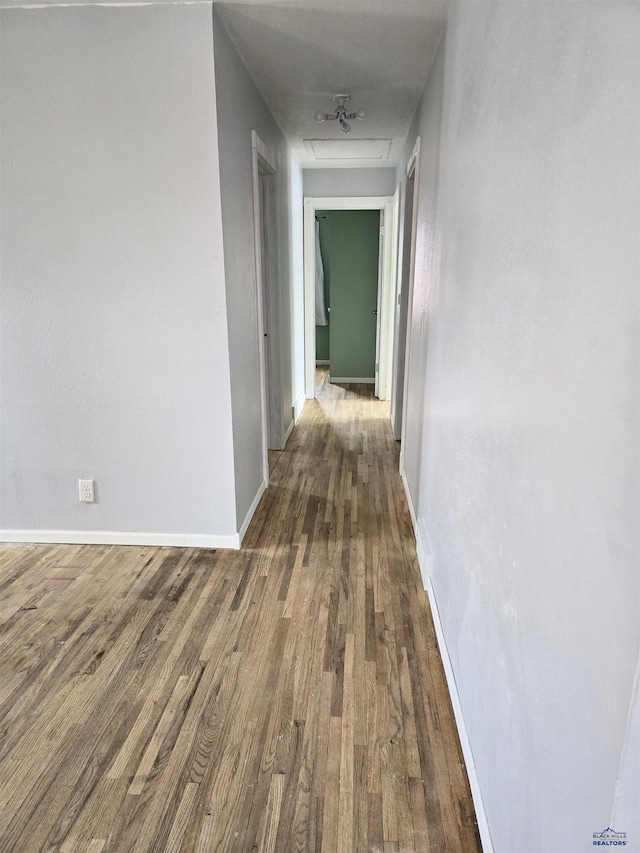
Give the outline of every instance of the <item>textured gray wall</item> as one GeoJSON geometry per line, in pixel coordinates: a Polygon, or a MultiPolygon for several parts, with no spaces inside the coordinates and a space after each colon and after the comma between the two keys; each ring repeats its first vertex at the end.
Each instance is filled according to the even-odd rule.
{"type": "Polygon", "coordinates": [[[610,825],[629,834],[627,849],[638,850],[638,761],[627,732],[638,659],[638,469],[639,308],[638,299],[639,167],[638,3],[615,2],[474,2],[454,3],[445,36],[405,150],[422,134],[419,220],[405,458],[407,478],[418,518],[419,546],[433,549],[431,574],[494,843],[500,853],[553,853],[591,849],[592,834],[610,825]],[[619,805],[613,803],[620,771],[619,805]]]}
{"type": "Polygon", "coordinates": [[[393,195],[396,188],[396,177],[395,168],[379,168],[321,169],[303,169],[303,189],[305,197],[335,197],[368,196],[372,197],[393,195]]]}
{"type": "Polygon", "coordinates": [[[231,535],[237,530],[233,479],[230,395],[213,79],[211,11],[206,5],[131,6],[1,10],[1,147],[2,402],[1,415],[1,528],[24,529],[231,535]],[[92,505],[78,503],[77,478],[95,478],[99,502],[92,505]]]}

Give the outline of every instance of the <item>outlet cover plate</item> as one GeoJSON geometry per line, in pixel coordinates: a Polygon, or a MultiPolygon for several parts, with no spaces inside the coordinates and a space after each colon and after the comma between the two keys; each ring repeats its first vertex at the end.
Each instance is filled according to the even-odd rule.
{"type": "Polygon", "coordinates": [[[80,502],[95,502],[95,480],[87,480],[79,479],[79,498],[80,502]]]}

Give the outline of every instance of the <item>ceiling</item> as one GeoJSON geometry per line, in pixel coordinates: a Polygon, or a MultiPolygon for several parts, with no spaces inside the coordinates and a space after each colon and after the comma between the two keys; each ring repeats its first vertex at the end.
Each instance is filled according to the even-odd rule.
{"type": "MultiPolygon", "coordinates": [[[[304,168],[372,166],[395,167],[443,30],[449,0],[184,0],[184,2],[213,2],[233,43],[304,168]],[[315,112],[334,113],[336,106],[333,94],[349,93],[348,112],[364,109],[368,115],[364,121],[352,120],[349,136],[344,135],[336,121],[317,123],[314,119],[315,112]]],[[[15,6],[82,5],[143,5],[147,3],[171,3],[177,0],[0,0],[0,8],[15,6]]]]}
{"type": "Polygon", "coordinates": [[[301,164],[306,168],[370,166],[395,166],[444,26],[447,0],[213,0],[223,24],[301,164]],[[315,112],[333,113],[337,105],[331,98],[337,93],[349,93],[348,112],[364,109],[368,117],[363,121],[350,120],[352,131],[345,137],[336,121],[319,123],[314,120],[315,112]]]}

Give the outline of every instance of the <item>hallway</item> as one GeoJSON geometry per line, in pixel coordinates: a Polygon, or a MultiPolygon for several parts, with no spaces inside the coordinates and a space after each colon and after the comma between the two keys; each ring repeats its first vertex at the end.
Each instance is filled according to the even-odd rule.
{"type": "MultiPolygon", "coordinates": [[[[133,851],[472,850],[496,853],[580,853],[611,831],[640,853],[640,288],[640,0],[144,0],[0,0],[0,853],[133,851]],[[332,366],[334,379],[376,379],[390,411],[365,387],[323,386],[315,400],[315,211],[384,211],[378,234],[378,300],[346,312],[351,343],[360,327],[380,327],[375,364],[332,366]],[[340,124],[340,101],[354,118],[340,124]]],[[[345,263],[355,255],[346,238],[337,249],[345,263]]]]}
{"type": "Polygon", "coordinates": [[[385,404],[373,398],[371,386],[329,386],[324,371],[316,400],[309,401],[285,451],[272,454],[272,480],[240,552],[99,546],[3,546],[0,555],[0,719],[0,850],[28,853],[39,851],[225,851],[378,851],[383,853],[480,850],[472,804],[425,592],[421,588],[410,523],[385,404]]]}

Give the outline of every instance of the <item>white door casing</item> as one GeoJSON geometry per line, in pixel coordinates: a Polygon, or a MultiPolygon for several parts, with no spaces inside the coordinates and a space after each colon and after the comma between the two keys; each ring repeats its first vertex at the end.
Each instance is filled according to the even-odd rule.
{"type": "Polygon", "coordinates": [[[378,267],[377,302],[376,307],[376,341],[375,364],[375,379],[374,390],[375,396],[381,399],[380,367],[381,353],[381,327],[382,311],[383,289],[383,247],[385,228],[385,209],[380,210],[379,236],[378,267]]]}
{"type": "MultiPolygon", "coordinates": [[[[339,198],[305,197],[304,202],[304,288],[305,298],[304,305],[305,327],[305,391],[307,399],[313,399],[315,395],[315,216],[316,210],[354,210],[377,209],[381,211],[381,221],[389,222],[393,214],[393,197],[343,197],[339,198]]],[[[389,289],[393,289],[394,272],[391,268],[393,229],[385,227],[380,254],[381,264],[379,271],[379,285],[377,329],[381,340],[376,345],[380,374],[376,375],[381,395],[388,386],[389,352],[392,348],[390,338],[393,331],[393,323],[389,316],[389,289]]],[[[381,396],[381,400],[389,397],[381,396]]]]}
{"type": "Polygon", "coordinates": [[[263,475],[265,487],[269,481],[268,448],[281,449],[283,440],[281,370],[281,360],[279,330],[279,303],[275,187],[277,164],[275,156],[262,141],[256,132],[251,130],[252,146],[253,209],[256,282],[256,292],[262,433],[263,475]]]}
{"type": "MultiPolygon", "coordinates": [[[[402,442],[405,427],[409,370],[411,326],[409,320],[412,311],[417,221],[419,166],[421,138],[418,136],[411,156],[407,165],[405,182],[402,231],[402,241],[398,267],[398,290],[396,310],[396,332],[395,336],[392,404],[392,421],[395,438],[402,442]]],[[[402,443],[400,453],[400,470],[403,471],[404,451],[404,443],[402,443]]]]}
{"type": "Polygon", "coordinates": [[[387,401],[391,400],[393,368],[397,274],[398,229],[399,221],[398,216],[399,194],[397,189],[394,195],[385,206],[384,217],[384,238],[382,242],[383,255],[381,268],[383,273],[380,315],[380,388],[379,399],[387,401]]]}

